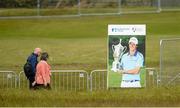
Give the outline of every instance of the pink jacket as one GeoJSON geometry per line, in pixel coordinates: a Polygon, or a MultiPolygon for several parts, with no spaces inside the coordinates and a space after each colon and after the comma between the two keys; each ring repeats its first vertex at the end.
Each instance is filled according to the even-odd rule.
{"type": "Polygon", "coordinates": [[[50,74],[51,76],[50,70],[50,66],[46,61],[42,60],[37,64],[36,71],[35,80],[37,84],[45,84],[45,82],[50,84],[50,74]]]}

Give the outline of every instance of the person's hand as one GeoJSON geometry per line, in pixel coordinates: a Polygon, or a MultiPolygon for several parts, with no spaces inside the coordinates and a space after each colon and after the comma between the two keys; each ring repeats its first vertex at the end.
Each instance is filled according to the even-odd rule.
{"type": "Polygon", "coordinates": [[[47,83],[44,83],[45,88],[47,85],[47,83]]]}
{"type": "Polygon", "coordinates": [[[117,72],[121,74],[125,74],[127,72],[124,70],[118,70],[117,72]]]}
{"type": "Polygon", "coordinates": [[[34,81],[32,84],[32,86],[35,86],[36,82],[34,81]]]}
{"type": "Polygon", "coordinates": [[[123,74],[123,70],[117,70],[118,73],[123,74]]]}

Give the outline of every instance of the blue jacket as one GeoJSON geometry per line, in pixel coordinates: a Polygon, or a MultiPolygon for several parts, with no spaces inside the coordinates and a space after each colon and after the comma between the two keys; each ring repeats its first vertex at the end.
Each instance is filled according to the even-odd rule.
{"type": "Polygon", "coordinates": [[[38,63],[38,59],[37,61],[38,55],[33,53],[28,57],[27,61],[32,65],[32,69],[35,76],[36,71],[36,67],[38,63]]]}

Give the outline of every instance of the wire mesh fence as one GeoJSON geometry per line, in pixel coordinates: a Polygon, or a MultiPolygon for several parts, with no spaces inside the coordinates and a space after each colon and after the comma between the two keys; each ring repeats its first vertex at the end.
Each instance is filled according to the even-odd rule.
{"type": "Polygon", "coordinates": [[[161,4],[159,5],[161,5],[161,9],[165,11],[178,10],[180,10],[180,0],[161,0],[161,4]]]}
{"type": "Polygon", "coordinates": [[[172,85],[170,86],[175,85],[173,86],[179,85],[180,81],[180,68],[179,64],[180,60],[179,54],[180,56],[180,38],[177,38],[173,39],[164,39],[160,40],[160,74],[159,72],[160,80],[160,85],[162,86],[166,85],[167,86],[172,85]]]}
{"type": "Polygon", "coordinates": [[[178,0],[27,0],[10,0],[12,1],[4,0],[0,1],[0,18],[8,17],[23,18],[23,17],[27,18],[51,16],[53,17],[57,16],[58,17],[69,16],[67,17],[86,15],[115,15],[131,13],[152,13],[159,12],[162,10],[180,10],[180,1],[178,0]]]}

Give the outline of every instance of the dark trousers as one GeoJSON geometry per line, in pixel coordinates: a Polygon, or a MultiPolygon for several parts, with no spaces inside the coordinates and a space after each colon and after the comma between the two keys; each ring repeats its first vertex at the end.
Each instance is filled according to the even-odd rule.
{"type": "Polygon", "coordinates": [[[35,80],[35,77],[34,78],[33,76],[28,78],[29,80],[29,89],[33,89],[34,87],[33,88],[32,84],[35,80]]]}

